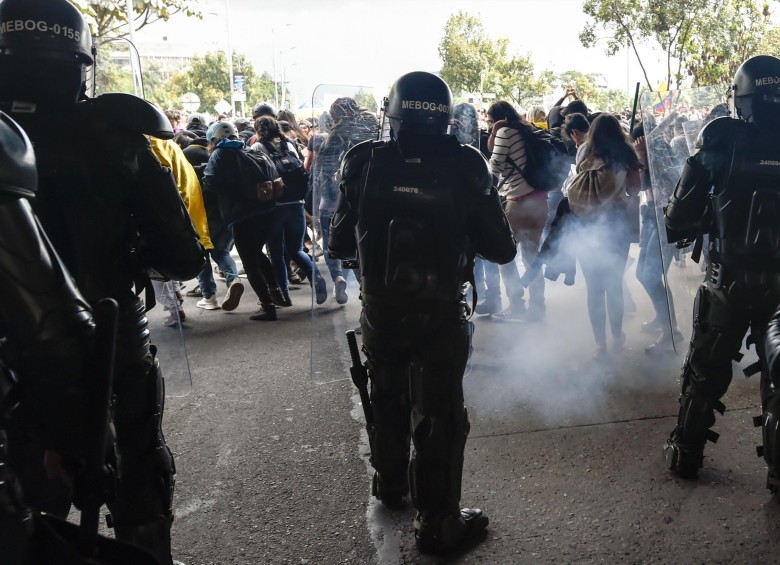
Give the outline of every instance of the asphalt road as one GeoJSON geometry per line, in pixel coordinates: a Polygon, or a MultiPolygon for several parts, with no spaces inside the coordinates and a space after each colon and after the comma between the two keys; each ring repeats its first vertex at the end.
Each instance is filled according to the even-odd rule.
{"type": "MultiPolygon", "coordinates": [[[[192,298],[186,299],[185,333],[193,382],[189,396],[167,399],[164,427],[178,466],[173,541],[175,557],[189,564],[278,563],[777,563],[780,508],[765,488],[765,467],[754,451],[761,438],[750,419],[759,412],[758,381],[745,379],[735,364],[735,379],[724,401],[727,411],[714,428],[722,437],[708,448],[699,481],[681,481],[667,474],[660,450],[676,419],[680,356],[672,352],[650,357],[643,349],[653,339],[639,328],[649,317],[649,302],[629,271],[626,277],[638,311],[626,314],[627,348],[604,362],[596,362],[581,277],[571,289],[557,282],[547,285],[547,320],[534,324],[477,317],[472,371],[463,382],[472,426],[466,449],[462,504],[482,508],[492,521],[485,541],[463,552],[436,559],[420,554],[413,543],[412,505],[390,512],[371,498],[366,439],[358,395],[348,379],[348,359],[342,331],[354,326],[358,309],[356,289],[350,288],[350,303],[338,307],[331,297],[312,322],[308,286],[292,292],[294,307],[279,310],[277,323],[251,322],[247,316],[257,307],[250,291],[235,312],[199,310],[192,298]]],[[[155,333],[175,331],[157,326],[155,333]]]]}

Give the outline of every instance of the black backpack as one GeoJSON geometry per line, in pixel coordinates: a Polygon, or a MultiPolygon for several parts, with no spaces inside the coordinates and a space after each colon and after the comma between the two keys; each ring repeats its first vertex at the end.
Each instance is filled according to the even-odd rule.
{"type": "Polygon", "coordinates": [[[236,151],[236,156],[241,183],[241,193],[249,200],[274,200],[264,196],[262,187],[263,183],[272,182],[280,176],[273,161],[264,153],[253,151],[243,148],[236,151]]]}
{"type": "Polygon", "coordinates": [[[569,153],[567,146],[562,140],[542,129],[532,130],[528,127],[521,126],[519,129],[525,146],[526,162],[522,175],[534,189],[547,192],[553,190],[560,189],[570,170],[570,166],[574,163],[574,159],[569,153]]]}
{"type": "Polygon", "coordinates": [[[308,184],[309,176],[297,154],[297,152],[289,149],[287,140],[282,140],[282,151],[275,144],[268,142],[259,142],[264,152],[271,160],[274,164],[279,175],[283,180],[285,187],[282,202],[294,202],[304,199],[308,190],[308,184]]]}

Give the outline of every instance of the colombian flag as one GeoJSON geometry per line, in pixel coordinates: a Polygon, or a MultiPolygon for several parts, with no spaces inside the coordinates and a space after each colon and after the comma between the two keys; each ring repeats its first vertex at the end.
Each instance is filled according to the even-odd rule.
{"type": "Polygon", "coordinates": [[[672,100],[672,94],[669,90],[665,82],[659,84],[657,91],[657,96],[658,102],[653,105],[655,112],[664,112],[668,111],[671,106],[672,100]]]}

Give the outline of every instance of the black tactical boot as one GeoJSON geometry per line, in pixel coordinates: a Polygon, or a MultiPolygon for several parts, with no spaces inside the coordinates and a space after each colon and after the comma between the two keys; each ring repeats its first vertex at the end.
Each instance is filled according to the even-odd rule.
{"type": "Polygon", "coordinates": [[[123,526],[115,525],[116,537],[120,540],[140,547],[153,554],[161,565],[172,565],[170,533],[172,518],[160,517],[159,519],[142,525],[134,526],[123,526]]]}
{"type": "Polygon", "coordinates": [[[693,444],[687,444],[680,441],[680,434],[679,427],[675,427],[669,438],[663,448],[663,453],[667,466],[673,473],[682,478],[691,479],[697,478],[698,470],[703,464],[703,454],[704,442],[693,444]]]}
{"type": "Polygon", "coordinates": [[[404,481],[400,484],[396,485],[392,485],[387,482],[382,480],[378,472],[375,471],[373,476],[372,489],[372,494],[382,502],[385,506],[392,507],[396,507],[400,505],[403,498],[408,495],[409,491],[408,482],[404,481]]]}
{"type": "Polygon", "coordinates": [[[414,520],[415,536],[419,549],[424,552],[435,553],[443,553],[456,549],[464,544],[475,541],[483,534],[489,523],[488,517],[479,509],[462,508],[459,514],[448,513],[431,516],[418,513],[414,520]]]}

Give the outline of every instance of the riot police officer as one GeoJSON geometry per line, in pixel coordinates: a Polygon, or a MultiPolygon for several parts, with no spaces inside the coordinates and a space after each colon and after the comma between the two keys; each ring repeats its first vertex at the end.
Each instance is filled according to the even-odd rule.
{"type": "MultiPolygon", "coordinates": [[[[161,563],[171,563],[170,534],[175,467],[161,430],[164,385],[149,337],[144,304],[137,294],[149,286],[148,267],[170,280],[187,280],[198,274],[204,262],[204,253],[169,170],[161,166],[152,154],[146,134],[162,138],[173,137],[167,117],[147,102],[129,95],[111,94],[89,99],[85,95],[85,71],[93,62],[89,30],[79,11],[67,0],[3,0],[0,4],[0,73],[13,79],[0,82],[0,107],[20,123],[34,144],[40,184],[32,207],[87,302],[93,307],[101,298],[113,298],[119,306],[114,415],[122,478],[109,507],[117,538],[148,548],[161,563]]],[[[65,516],[70,505],[69,494],[61,490],[53,497],[34,465],[35,458],[19,457],[28,466],[18,472],[32,507],[65,516]]]]}
{"type": "Polygon", "coordinates": [[[489,519],[478,509],[459,509],[464,449],[469,429],[461,384],[468,357],[470,331],[463,291],[465,281],[472,281],[475,252],[491,262],[506,263],[515,258],[515,244],[485,161],[477,149],[462,145],[447,131],[452,118],[452,95],[446,83],[433,74],[412,71],[396,80],[384,105],[393,135],[390,141],[368,141],[354,146],[344,157],[338,206],[331,224],[330,253],[340,259],[359,259],[362,308],[361,325],[371,384],[371,405],[374,419],[371,435],[374,493],[384,504],[395,505],[410,491],[416,511],[415,534],[421,549],[436,552],[450,550],[486,528],[489,519]],[[415,448],[410,463],[410,436],[415,448]]]}
{"type": "MultiPolygon", "coordinates": [[[[732,377],[731,362],[741,357],[739,352],[747,329],[752,333],[747,342],[755,344],[759,358],[764,361],[764,335],[769,320],[780,302],[780,150],[780,139],[776,134],[780,121],[780,60],[770,56],[756,56],[745,61],[735,74],[732,95],[732,117],[720,117],[707,124],[697,139],[697,151],[687,162],[665,213],[668,241],[691,241],[709,234],[709,262],[704,283],[699,287],[694,306],[693,333],[682,373],[682,389],[678,421],[663,449],[668,468],[679,476],[694,478],[702,464],[704,446],[707,440],[715,441],[719,435],[710,429],[715,421],[715,412],[723,413],[725,408],[719,399],[725,394],[732,377]]],[[[769,467],[768,486],[773,492],[780,483],[777,446],[780,439],[775,428],[777,396],[775,386],[764,367],[761,390],[763,418],[765,447],[764,452],[769,467]]]]}
{"type": "Polygon", "coordinates": [[[105,457],[106,443],[110,443],[109,418],[112,331],[110,322],[98,339],[89,304],[79,292],[34,216],[29,202],[38,187],[33,148],[21,127],[0,111],[0,296],[0,335],[3,339],[0,348],[0,554],[7,565],[34,564],[158,563],[151,556],[134,547],[96,534],[99,508],[105,501],[116,463],[105,457]],[[44,446],[46,470],[74,484],[76,501],[82,511],[81,529],[61,519],[31,511],[24,499],[14,468],[8,463],[13,453],[23,449],[17,442],[32,438],[44,446]],[[97,351],[99,341],[109,352],[97,351]],[[105,367],[95,359],[108,359],[105,367]],[[9,434],[15,443],[8,445],[9,434]]]}

